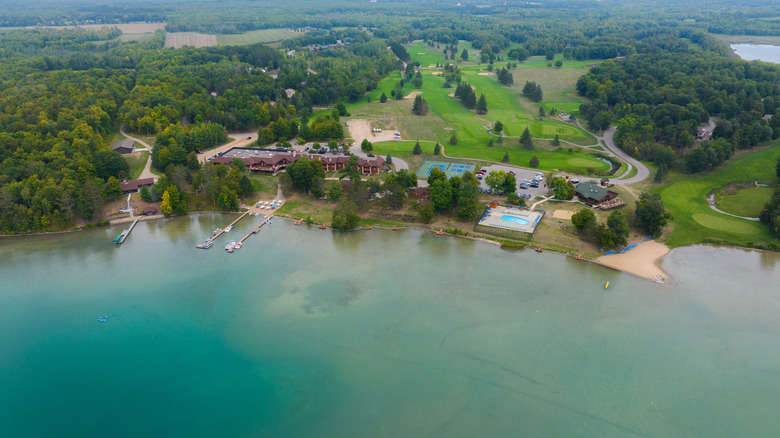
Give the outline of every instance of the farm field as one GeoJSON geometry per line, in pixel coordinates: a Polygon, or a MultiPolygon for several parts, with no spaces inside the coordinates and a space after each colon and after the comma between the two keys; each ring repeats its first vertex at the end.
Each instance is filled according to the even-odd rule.
{"type": "Polygon", "coordinates": [[[198,48],[201,47],[217,46],[217,36],[213,35],[203,34],[195,32],[176,32],[174,33],[166,33],[165,48],[181,48],[185,46],[190,46],[198,48]]]}
{"type": "Polygon", "coordinates": [[[276,42],[296,37],[302,35],[302,33],[293,31],[285,28],[277,29],[264,29],[251,31],[241,34],[221,34],[217,35],[217,45],[247,45],[259,43],[267,43],[276,42]]]}
{"type": "Polygon", "coordinates": [[[731,217],[710,209],[706,197],[709,192],[732,182],[741,181],[748,177],[761,183],[774,185],[778,182],[774,172],[776,160],[780,154],[780,142],[774,146],[733,158],[720,169],[710,174],[694,177],[675,173],[669,175],[667,186],[654,190],[661,194],[663,202],[674,215],[674,229],[665,236],[665,243],[673,247],[683,246],[705,241],[730,243],[740,245],[770,243],[773,239],[767,227],[760,223],[731,217]]]}

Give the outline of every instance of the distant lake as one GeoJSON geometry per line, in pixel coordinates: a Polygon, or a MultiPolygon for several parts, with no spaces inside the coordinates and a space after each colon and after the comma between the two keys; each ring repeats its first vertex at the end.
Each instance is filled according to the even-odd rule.
{"type": "Polygon", "coordinates": [[[741,59],[748,60],[760,60],[765,62],[780,63],[780,46],[776,45],[760,44],[731,44],[730,46],[741,59]]]}

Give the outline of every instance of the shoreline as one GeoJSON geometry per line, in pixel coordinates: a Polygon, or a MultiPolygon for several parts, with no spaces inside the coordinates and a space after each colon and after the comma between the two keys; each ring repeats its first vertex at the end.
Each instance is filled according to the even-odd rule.
{"type": "Polygon", "coordinates": [[[636,247],[630,251],[619,254],[599,256],[594,262],[603,266],[624,272],[659,283],[667,282],[670,279],[669,274],[660,267],[658,261],[670,252],[670,248],[663,244],[652,240],[639,243],[636,247]]]}

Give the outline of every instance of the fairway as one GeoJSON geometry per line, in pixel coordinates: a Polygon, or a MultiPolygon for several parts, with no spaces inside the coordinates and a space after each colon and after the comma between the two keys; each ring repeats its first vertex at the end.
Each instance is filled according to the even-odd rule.
{"type": "Polygon", "coordinates": [[[774,191],[771,187],[753,187],[740,190],[734,194],[724,194],[716,197],[719,209],[736,215],[750,217],[758,217],[767,202],[768,203],[774,191]]]}
{"type": "Polygon", "coordinates": [[[752,222],[741,220],[734,220],[725,215],[695,214],[691,217],[698,223],[708,228],[735,233],[753,235],[760,234],[762,230],[759,225],[755,224],[752,222]]]}
{"type": "Polygon", "coordinates": [[[780,155],[780,142],[773,146],[753,152],[742,152],[740,157],[731,159],[720,169],[713,173],[694,177],[677,173],[670,174],[667,186],[656,190],[661,194],[663,202],[674,215],[673,230],[665,236],[665,243],[673,247],[688,245],[707,241],[728,242],[736,245],[759,244],[766,244],[774,240],[767,227],[759,223],[731,217],[710,209],[707,200],[707,194],[711,191],[722,187],[735,181],[743,181],[748,174],[751,179],[771,185],[778,183],[773,170],[780,155]]]}

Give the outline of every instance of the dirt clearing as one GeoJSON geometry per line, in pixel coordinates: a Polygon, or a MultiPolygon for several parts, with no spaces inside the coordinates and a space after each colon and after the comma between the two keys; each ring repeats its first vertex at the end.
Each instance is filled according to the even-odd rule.
{"type": "Polygon", "coordinates": [[[408,95],[403,98],[407,99],[413,99],[418,95],[422,94],[422,92],[416,91],[409,93],[408,95]]]}
{"type": "Polygon", "coordinates": [[[366,119],[352,119],[348,128],[349,133],[355,144],[360,144],[364,138],[373,143],[394,140],[394,131],[388,130],[378,133],[372,132],[371,122],[366,119]]]}

